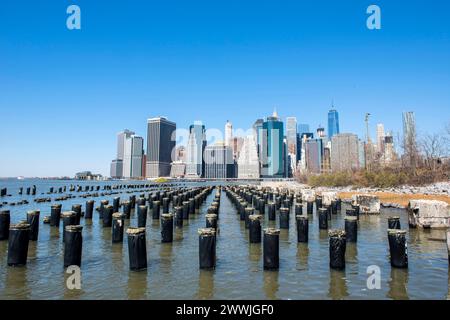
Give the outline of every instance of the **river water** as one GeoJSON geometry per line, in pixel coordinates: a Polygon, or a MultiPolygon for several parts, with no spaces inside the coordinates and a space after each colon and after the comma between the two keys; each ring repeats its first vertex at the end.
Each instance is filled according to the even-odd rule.
{"type": "MultiPolygon", "coordinates": [[[[40,195],[51,187],[67,186],[71,184],[102,185],[106,182],[86,182],[43,180],[0,180],[0,187],[7,187],[11,197],[3,197],[0,201],[9,203],[27,199],[31,204],[16,206],[3,205],[0,210],[10,210],[12,223],[25,219],[27,210],[41,209],[39,238],[37,242],[30,242],[27,265],[23,267],[7,267],[7,241],[0,241],[0,299],[446,299],[450,298],[447,248],[444,242],[435,240],[445,238],[445,231],[408,229],[409,270],[395,269],[390,267],[387,234],[387,216],[400,215],[402,228],[408,227],[406,211],[396,209],[383,209],[379,216],[361,216],[358,231],[358,244],[347,244],[345,271],[333,271],[329,269],[328,237],[327,232],[319,232],[318,219],[315,213],[310,219],[309,244],[297,244],[294,215],[291,214],[290,229],[280,231],[280,271],[264,271],[262,263],[262,244],[248,244],[248,234],[234,207],[223,192],[221,198],[216,270],[202,272],[198,267],[198,229],[205,226],[205,213],[214,196],[214,191],[202,205],[200,214],[192,215],[182,229],[176,229],[173,243],[160,243],[160,221],[152,221],[150,215],[147,224],[147,240],[148,270],[139,272],[129,272],[127,240],[125,235],[123,244],[111,244],[111,228],[103,228],[96,212],[92,221],[82,219],[83,231],[82,290],[69,290],[66,285],[67,275],[63,267],[62,222],[59,230],[42,223],[43,216],[50,215],[50,203],[35,204],[33,196],[18,196],[18,188],[36,185],[38,192],[37,197],[56,197],[60,195],[40,195]],[[381,289],[368,289],[366,283],[368,276],[367,267],[377,265],[381,271],[381,289]]],[[[344,228],[345,204],[341,213],[332,216],[331,228],[344,228]]],[[[74,204],[84,204],[87,199],[76,198],[61,202],[65,212],[74,204]]],[[[136,226],[136,214],[132,213],[131,219],[124,226],[136,226]]],[[[94,198],[97,207],[101,199],[111,199],[117,195],[94,198]]],[[[263,225],[273,227],[279,223],[266,220],[263,225]]],[[[130,194],[122,193],[120,199],[128,199],[130,194]]]]}

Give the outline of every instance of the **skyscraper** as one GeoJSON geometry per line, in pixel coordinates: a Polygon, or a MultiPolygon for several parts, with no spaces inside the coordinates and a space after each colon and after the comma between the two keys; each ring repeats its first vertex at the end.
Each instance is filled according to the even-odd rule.
{"type": "Polygon", "coordinates": [[[358,136],[354,134],[346,133],[334,135],[331,141],[331,169],[333,172],[348,171],[354,170],[360,168],[360,162],[359,143],[358,136]]]}
{"type": "Polygon", "coordinates": [[[256,141],[254,136],[249,136],[244,139],[243,145],[240,152],[238,160],[238,179],[259,179],[260,175],[260,171],[259,160],[257,152],[257,146],[256,141]]]}
{"type": "Polygon", "coordinates": [[[142,165],[143,161],[143,147],[144,141],[142,137],[134,135],[131,135],[125,139],[124,148],[123,171],[123,178],[141,178],[143,173],[142,165]]]}
{"type": "Polygon", "coordinates": [[[377,134],[376,139],[377,137],[377,152],[381,154],[383,153],[384,149],[384,141],[385,135],[384,126],[382,123],[378,123],[380,124],[377,124],[377,134]]]}
{"type": "Polygon", "coordinates": [[[116,159],[113,160],[111,164],[110,174],[112,178],[115,178],[120,179],[124,177],[124,168],[123,163],[125,155],[125,143],[128,138],[129,138],[136,133],[127,129],[125,129],[117,134],[117,150],[116,159]]]}
{"type": "Polygon", "coordinates": [[[203,155],[206,145],[206,132],[205,127],[200,121],[196,121],[189,129],[189,136],[187,144],[186,174],[187,177],[198,178],[203,177],[204,173],[204,164],[203,155]]]}
{"type": "Polygon", "coordinates": [[[227,146],[231,146],[232,142],[233,135],[232,132],[232,123],[227,120],[226,124],[225,125],[225,145],[227,146]]]}
{"type": "Polygon", "coordinates": [[[300,135],[301,138],[302,136],[302,135],[306,133],[310,133],[310,128],[308,124],[307,124],[302,123],[298,124],[298,130],[297,130],[300,135]]]}
{"type": "Polygon", "coordinates": [[[285,173],[283,159],[283,146],[284,132],[283,123],[278,116],[277,112],[274,111],[273,115],[266,120],[263,125],[261,146],[262,144],[261,157],[262,167],[261,174],[263,177],[272,178],[279,178],[283,177],[285,173]]]}
{"type": "Polygon", "coordinates": [[[339,116],[337,110],[333,109],[328,112],[328,135],[329,139],[332,139],[333,136],[340,133],[339,128],[339,116]]]}
{"type": "Polygon", "coordinates": [[[215,144],[206,146],[204,155],[205,165],[205,178],[210,179],[219,179],[234,178],[234,162],[231,147],[227,146],[223,143],[217,143],[215,144]]]}
{"type": "Polygon", "coordinates": [[[323,139],[318,138],[314,139],[310,139],[305,142],[305,157],[306,171],[309,173],[321,173],[322,167],[324,148],[323,142],[324,143],[323,139]]]}
{"type": "Polygon", "coordinates": [[[294,173],[296,169],[297,147],[297,121],[296,117],[287,117],[286,120],[286,132],[287,146],[289,157],[291,158],[290,165],[292,172],[294,173]]]}
{"type": "Polygon", "coordinates": [[[264,120],[262,119],[257,119],[254,124],[253,127],[253,133],[257,144],[258,154],[259,156],[261,149],[261,141],[263,126],[264,120]]]}
{"type": "Polygon", "coordinates": [[[148,119],[147,152],[147,164],[146,173],[148,178],[167,177],[170,175],[170,165],[172,161],[172,154],[175,150],[175,140],[176,124],[163,117],[154,118],[148,119]]]}

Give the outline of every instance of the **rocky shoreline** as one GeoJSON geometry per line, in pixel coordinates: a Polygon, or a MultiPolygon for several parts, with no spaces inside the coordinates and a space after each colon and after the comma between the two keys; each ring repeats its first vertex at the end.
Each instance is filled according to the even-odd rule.
{"type": "Polygon", "coordinates": [[[301,189],[312,189],[318,192],[336,192],[340,194],[343,202],[351,202],[351,195],[356,194],[375,194],[380,195],[381,201],[381,206],[385,208],[394,208],[403,209],[407,207],[408,200],[417,196],[423,196],[429,199],[437,199],[446,201],[450,204],[450,181],[436,183],[424,186],[403,186],[391,188],[377,188],[348,186],[344,187],[319,187],[311,188],[310,186],[291,181],[280,182],[264,181],[260,185],[267,187],[284,188],[296,190],[301,189]]]}

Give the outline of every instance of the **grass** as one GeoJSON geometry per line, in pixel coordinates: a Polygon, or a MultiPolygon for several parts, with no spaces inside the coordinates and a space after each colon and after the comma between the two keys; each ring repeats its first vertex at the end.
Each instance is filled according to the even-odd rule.
{"type": "MultiPolygon", "coordinates": [[[[403,206],[407,206],[410,200],[438,200],[443,201],[450,204],[450,196],[438,195],[412,194],[402,194],[383,192],[376,192],[374,193],[366,193],[371,194],[377,195],[380,199],[381,203],[394,203],[399,204],[403,206]]],[[[343,199],[350,198],[356,194],[362,194],[357,192],[338,192],[339,197],[343,199]]]]}

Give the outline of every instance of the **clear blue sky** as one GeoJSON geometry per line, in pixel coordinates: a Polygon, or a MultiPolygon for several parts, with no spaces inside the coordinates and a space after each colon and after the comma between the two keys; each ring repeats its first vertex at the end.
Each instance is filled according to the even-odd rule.
{"type": "Polygon", "coordinates": [[[381,122],[395,133],[401,131],[401,112],[407,110],[415,111],[419,131],[438,132],[450,118],[450,0],[424,1],[375,1],[356,0],[328,1],[178,0],[142,1],[43,0],[37,1],[7,0],[0,3],[0,176],[46,176],[71,175],[84,169],[109,175],[109,163],[115,157],[116,133],[127,127],[145,137],[147,117],[165,115],[183,129],[195,120],[202,120],[208,128],[223,128],[226,120],[231,120],[235,128],[249,128],[256,118],[270,115],[275,105],[281,117],[293,116],[315,128],[320,124],[326,125],[327,113],[333,98],[340,115],[341,132],[354,132],[364,138],[364,112],[371,112],[372,136],[377,122],[381,122]],[[382,12],[382,30],[373,31],[366,29],[366,8],[372,3],[380,5],[382,12]],[[71,31],[66,28],[66,7],[71,4],[80,5],[82,17],[82,29],[71,31]]]}

